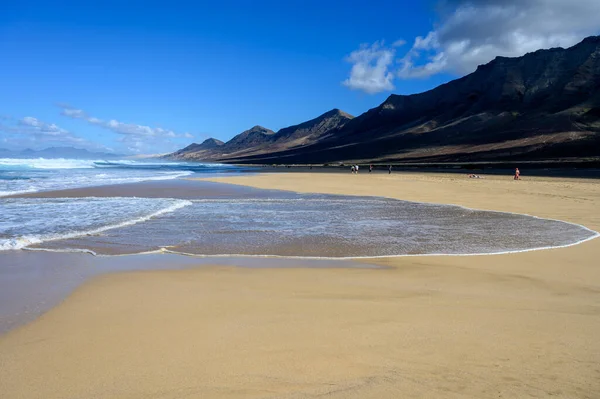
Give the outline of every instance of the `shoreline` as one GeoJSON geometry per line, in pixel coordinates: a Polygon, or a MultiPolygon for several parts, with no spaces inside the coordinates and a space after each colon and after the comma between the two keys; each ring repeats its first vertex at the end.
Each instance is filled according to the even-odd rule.
{"type": "MultiPolygon", "coordinates": [[[[362,199],[379,198],[417,204],[427,204],[456,207],[472,211],[482,211],[496,213],[531,217],[536,219],[560,222],[579,227],[593,235],[570,243],[501,251],[466,253],[432,253],[338,256],[318,256],[231,253],[209,254],[200,254],[174,250],[169,246],[137,252],[127,252],[123,253],[110,251],[98,254],[93,248],[44,248],[44,243],[64,240],[81,237],[98,232],[112,230],[144,222],[135,220],[122,222],[114,226],[108,226],[92,231],[85,231],[73,236],[50,239],[44,242],[31,244],[15,250],[35,251],[55,253],[84,253],[94,256],[104,257],[119,256],[133,256],[163,254],[170,254],[200,258],[236,257],[261,258],[280,258],[316,260],[363,260],[388,258],[446,256],[479,256],[500,255],[571,247],[599,237],[599,232],[583,224],[550,217],[511,211],[475,208],[458,204],[403,199],[393,196],[373,196],[362,195],[353,197],[362,199]]],[[[148,197],[165,198],[164,190],[169,188],[172,199],[189,200],[186,204],[171,205],[177,209],[190,204],[200,196],[204,198],[229,199],[243,198],[247,195],[255,195],[259,198],[270,198],[271,194],[285,199],[286,193],[293,194],[298,192],[283,189],[271,190],[262,188],[252,191],[253,187],[244,184],[246,176],[237,176],[238,180],[231,176],[225,177],[213,177],[185,178],[164,182],[148,182],[68,189],[16,195],[9,198],[57,198],[148,197]],[[193,182],[202,182],[202,186],[196,186],[193,182]]],[[[153,214],[140,218],[145,220],[157,216],[153,214]]],[[[454,178],[454,175],[436,174],[435,176],[442,176],[454,178]]],[[[338,193],[331,193],[332,196],[349,197],[338,193]]],[[[157,212],[160,214],[171,211],[166,209],[157,212]]],[[[400,176],[410,176],[410,172],[406,174],[399,173],[400,176]]],[[[375,176],[368,173],[369,178],[375,176]]]]}
{"type": "MultiPolygon", "coordinates": [[[[571,247],[489,256],[424,256],[375,259],[369,262],[385,269],[245,269],[226,267],[107,274],[87,282],[60,304],[31,323],[0,336],[0,357],[4,358],[0,389],[13,397],[179,397],[252,398],[327,395],[332,398],[463,397],[485,398],[557,396],[591,398],[600,393],[600,344],[596,338],[600,328],[600,272],[594,263],[600,255],[599,240],[590,240],[571,247]]],[[[423,202],[449,202],[477,209],[522,213],[572,222],[599,230],[600,184],[584,179],[534,179],[510,184],[494,177],[479,182],[454,176],[410,175],[373,176],[363,175],[276,173],[213,180],[261,188],[330,194],[387,196],[423,202]]],[[[274,265],[284,259],[271,259],[274,265]]]]}

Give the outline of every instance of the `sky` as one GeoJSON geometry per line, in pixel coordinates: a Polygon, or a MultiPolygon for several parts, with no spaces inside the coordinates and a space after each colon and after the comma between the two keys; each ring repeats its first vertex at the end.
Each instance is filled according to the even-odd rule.
{"type": "Polygon", "coordinates": [[[516,0],[334,1],[175,1],[46,1],[4,0],[0,2],[0,148],[18,149],[66,146],[127,154],[164,154],[211,137],[225,141],[256,124],[275,130],[309,120],[336,107],[356,116],[382,103],[390,94],[411,94],[425,91],[475,70],[478,65],[491,61],[495,56],[518,56],[541,48],[572,46],[589,35],[600,34],[600,0],[516,0]]]}

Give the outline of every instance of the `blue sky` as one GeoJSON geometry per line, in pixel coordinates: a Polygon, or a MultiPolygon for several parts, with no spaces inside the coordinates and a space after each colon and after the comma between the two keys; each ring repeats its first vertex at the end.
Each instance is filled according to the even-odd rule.
{"type": "Polygon", "coordinates": [[[9,1],[0,3],[0,148],[45,148],[54,144],[101,150],[106,148],[123,153],[164,153],[213,136],[224,141],[257,124],[275,130],[307,120],[337,107],[356,116],[381,103],[390,93],[409,94],[423,91],[474,70],[477,64],[489,61],[496,55],[518,55],[543,47],[572,45],[589,34],[598,34],[597,18],[586,17],[600,2],[584,0],[581,8],[556,0],[542,10],[546,19],[526,20],[518,27],[506,12],[540,14],[538,2],[480,1],[369,2],[365,1],[221,1],[215,2],[9,1]],[[489,24],[503,25],[510,34],[504,38],[490,29],[489,24]],[[548,18],[561,19],[558,27],[546,22],[548,18]]]}

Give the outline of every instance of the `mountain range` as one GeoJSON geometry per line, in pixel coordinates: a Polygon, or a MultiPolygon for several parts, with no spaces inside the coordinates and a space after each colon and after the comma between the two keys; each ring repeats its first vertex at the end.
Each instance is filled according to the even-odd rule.
{"type": "Polygon", "coordinates": [[[410,95],[391,95],[380,105],[356,117],[335,109],[309,121],[274,132],[259,125],[241,133],[225,143],[211,138],[200,144],[193,144],[166,157],[174,159],[206,160],[230,163],[295,163],[299,164],[343,162],[456,162],[577,159],[600,157],[600,36],[592,36],[567,49],[557,48],[536,51],[520,57],[497,57],[470,74],[422,93],[410,95]]]}

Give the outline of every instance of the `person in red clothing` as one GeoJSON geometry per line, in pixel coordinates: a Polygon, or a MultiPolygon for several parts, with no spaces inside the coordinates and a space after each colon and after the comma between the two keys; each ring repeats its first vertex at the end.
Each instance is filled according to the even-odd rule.
{"type": "Polygon", "coordinates": [[[519,180],[520,178],[520,173],[519,168],[516,168],[515,171],[514,180],[519,180]]]}

